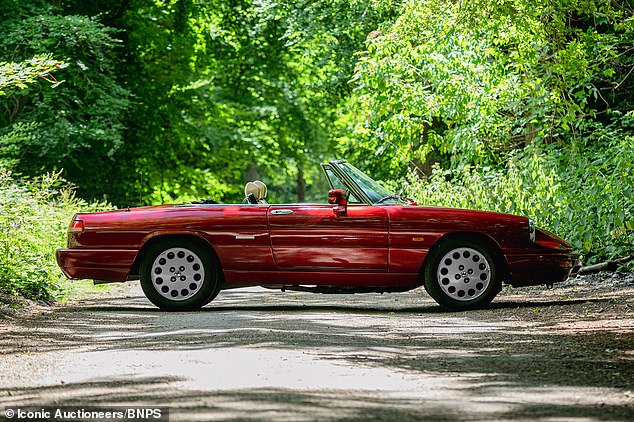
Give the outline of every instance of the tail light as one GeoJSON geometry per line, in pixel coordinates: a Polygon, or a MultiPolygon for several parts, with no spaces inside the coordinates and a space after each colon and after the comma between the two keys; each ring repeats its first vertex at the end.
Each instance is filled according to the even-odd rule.
{"type": "Polygon", "coordinates": [[[69,232],[73,233],[82,232],[84,231],[84,222],[80,219],[75,218],[71,223],[69,228],[69,232]]]}

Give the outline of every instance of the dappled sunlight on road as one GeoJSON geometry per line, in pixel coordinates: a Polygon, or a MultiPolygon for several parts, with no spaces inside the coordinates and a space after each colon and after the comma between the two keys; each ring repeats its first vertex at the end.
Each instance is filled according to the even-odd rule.
{"type": "MultiPolygon", "coordinates": [[[[268,395],[275,390],[281,395],[303,395],[311,399],[302,405],[323,410],[337,404],[342,408],[337,417],[357,417],[361,414],[381,413],[390,408],[410,408],[411,414],[439,414],[489,419],[493,415],[502,415],[528,405],[555,406],[617,406],[627,404],[627,397],[617,400],[605,395],[606,389],[587,387],[561,388],[549,385],[518,389],[511,383],[491,381],[492,373],[406,371],[398,368],[352,363],[344,359],[324,359],[315,353],[272,349],[221,348],[208,350],[165,351],[78,351],[70,356],[59,351],[27,356],[9,356],[19,373],[20,366],[28,366],[29,378],[20,383],[20,375],[8,379],[0,375],[4,387],[13,393],[4,404],[37,403],[46,398],[56,403],[79,403],[91,396],[91,403],[107,397],[108,403],[127,404],[140,400],[145,404],[170,403],[177,408],[193,406],[188,400],[205,402],[205,397],[213,396],[214,416],[221,414],[234,417],[244,415],[243,395],[268,395]],[[41,396],[30,394],[28,387],[34,375],[38,385],[49,393],[41,396]],[[128,383],[139,381],[140,392],[130,392],[128,383]],[[154,380],[149,389],[144,386],[144,380],[154,380]],[[231,404],[240,401],[242,406],[231,404]]],[[[285,400],[271,400],[268,405],[275,419],[285,411],[296,412],[294,408],[283,409],[285,400]]],[[[173,412],[172,420],[189,420],[173,412]]],[[[193,418],[199,420],[205,419],[202,413],[193,418]]]]}
{"type": "Polygon", "coordinates": [[[250,289],[225,292],[201,312],[171,313],[156,311],[134,287],[123,296],[85,299],[8,328],[0,340],[0,382],[3,405],[170,405],[170,420],[352,420],[484,420],[565,418],[572,412],[589,420],[628,419],[633,407],[628,387],[611,382],[612,376],[632,370],[624,354],[607,353],[604,344],[591,337],[594,329],[609,333],[614,350],[629,351],[632,332],[610,333],[611,328],[628,327],[626,320],[605,316],[603,326],[596,320],[576,321],[579,309],[590,315],[605,302],[554,302],[541,298],[525,306],[507,300],[491,310],[454,313],[442,312],[429,298],[418,292],[395,295],[329,296],[250,289]],[[574,337],[570,329],[586,323],[593,329],[574,337]],[[558,321],[551,321],[551,312],[559,313],[558,321]]]}

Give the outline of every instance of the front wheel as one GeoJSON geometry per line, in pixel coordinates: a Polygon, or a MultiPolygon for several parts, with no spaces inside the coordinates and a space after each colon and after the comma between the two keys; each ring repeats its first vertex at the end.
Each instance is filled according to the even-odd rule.
{"type": "Polygon", "coordinates": [[[453,310],[463,310],[476,308],[489,304],[501,289],[501,282],[494,258],[489,251],[478,243],[466,240],[453,239],[443,243],[440,247],[432,252],[424,272],[426,290],[441,306],[453,310]]]}
{"type": "Polygon", "coordinates": [[[198,246],[185,241],[177,240],[167,240],[153,246],[146,254],[141,264],[140,270],[141,286],[147,298],[155,305],[164,310],[173,311],[185,311],[199,309],[210,301],[217,294],[218,284],[217,270],[209,252],[198,246]]]}

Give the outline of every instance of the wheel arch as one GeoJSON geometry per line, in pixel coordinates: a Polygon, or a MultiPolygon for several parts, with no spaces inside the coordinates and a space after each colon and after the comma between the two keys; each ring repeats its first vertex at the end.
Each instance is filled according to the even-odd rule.
{"type": "Polygon", "coordinates": [[[145,240],[140,249],[131,268],[130,276],[136,277],[140,277],[140,266],[148,252],[151,248],[157,244],[167,240],[178,240],[190,242],[203,249],[209,252],[213,261],[216,265],[218,269],[219,282],[224,283],[224,279],[221,268],[218,256],[214,248],[202,235],[193,233],[161,233],[157,234],[153,234],[145,240]]]}
{"type": "Polygon", "coordinates": [[[424,277],[425,269],[429,262],[430,258],[436,250],[440,248],[442,244],[448,241],[457,239],[470,241],[478,243],[487,249],[492,255],[495,261],[496,268],[498,268],[501,274],[501,278],[503,282],[508,281],[510,274],[508,265],[501,248],[497,242],[492,238],[485,234],[477,232],[459,231],[461,232],[453,232],[445,234],[438,239],[436,241],[428,251],[419,271],[420,277],[420,282],[424,284],[424,277]]]}

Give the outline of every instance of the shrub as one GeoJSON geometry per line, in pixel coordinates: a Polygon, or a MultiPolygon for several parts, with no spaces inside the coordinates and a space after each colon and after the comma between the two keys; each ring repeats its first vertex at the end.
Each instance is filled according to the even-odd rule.
{"type": "Polygon", "coordinates": [[[50,301],[61,296],[60,281],[64,278],[55,261],[55,249],[64,246],[66,241],[66,231],[72,215],[77,212],[103,209],[107,204],[89,204],[75,197],[72,190],[60,179],[60,173],[49,173],[39,178],[28,181],[19,181],[12,177],[11,173],[0,167],[0,294],[9,295],[19,294],[30,299],[50,301]]]}
{"type": "Polygon", "coordinates": [[[612,141],[605,149],[589,150],[532,149],[524,151],[522,156],[512,156],[504,168],[465,166],[450,170],[435,167],[430,177],[411,173],[406,188],[409,195],[423,205],[446,206],[495,211],[523,215],[534,219],[539,226],[557,233],[572,243],[576,251],[584,255],[586,264],[631,254],[634,242],[634,137],[627,136],[612,141]]]}

